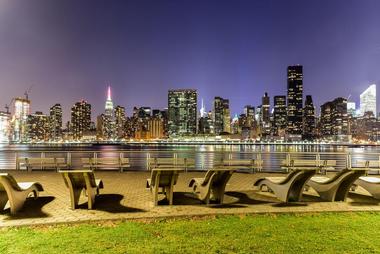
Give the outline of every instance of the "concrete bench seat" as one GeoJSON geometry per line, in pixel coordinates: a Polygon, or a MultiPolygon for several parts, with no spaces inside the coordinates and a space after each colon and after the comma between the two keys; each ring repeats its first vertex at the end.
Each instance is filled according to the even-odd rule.
{"type": "Polygon", "coordinates": [[[211,169],[207,171],[204,178],[192,178],[189,183],[189,187],[193,188],[193,193],[202,201],[208,205],[211,200],[215,201],[220,204],[223,203],[225,188],[230,178],[235,170],[228,168],[214,168],[216,169],[211,169]]]}
{"type": "Polygon", "coordinates": [[[93,170],[98,169],[116,169],[123,173],[124,169],[130,167],[129,158],[111,157],[101,157],[99,158],[81,158],[81,160],[83,168],[89,168],[93,170]]]}
{"type": "Polygon", "coordinates": [[[0,210],[3,210],[8,201],[10,205],[10,211],[12,215],[16,214],[23,206],[26,200],[32,192],[34,198],[37,199],[40,192],[44,190],[41,184],[37,182],[17,182],[13,177],[13,176],[7,173],[0,173],[0,210]]]}
{"type": "Polygon", "coordinates": [[[151,176],[146,182],[146,187],[149,188],[153,195],[153,202],[156,207],[158,203],[158,194],[160,193],[164,194],[166,199],[169,201],[169,205],[173,205],[173,196],[174,186],[177,182],[180,171],[181,172],[185,170],[182,168],[175,168],[172,167],[168,168],[153,168],[151,172],[151,176]],[[160,189],[161,187],[161,193],[160,189]]]}
{"type": "Polygon", "coordinates": [[[345,169],[331,177],[319,176],[313,177],[307,182],[307,186],[311,187],[318,193],[322,200],[333,202],[334,201],[345,201],[349,191],[356,180],[361,176],[365,175],[367,171],[365,168],[351,168],[349,169],[345,169]]]}
{"type": "Polygon", "coordinates": [[[88,199],[88,209],[93,209],[94,204],[96,195],[99,195],[99,190],[104,188],[103,183],[101,179],[96,179],[94,173],[90,170],[62,170],[58,171],[62,174],[66,187],[68,188],[70,193],[71,208],[75,210],[78,205],[79,200],[82,190],[86,195],[88,199]]]}
{"type": "Polygon", "coordinates": [[[354,183],[354,187],[359,186],[361,187],[371,194],[374,198],[379,199],[380,199],[380,178],[376,177],[364,176],[360,176],[354,183]]]}
{"type": "Polygon", "coordinates": [[[306,183],[313,175],[317,173],[317,169],[313,168],[307,169],[297,169],[290,172],[287,176],[281,177],[265,177],[257,179],[254,183],[254,186],[258,188],[259,190],[263,190],[263,186],[267,188],[275,194],[280,201],[285,202],[297,202],[301,200],[303,191],[306,183]]]}

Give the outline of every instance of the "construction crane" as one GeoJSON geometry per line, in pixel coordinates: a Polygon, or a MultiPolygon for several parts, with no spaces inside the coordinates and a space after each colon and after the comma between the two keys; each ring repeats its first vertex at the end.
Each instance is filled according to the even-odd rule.
{"type": "Polygon", "coordinates": [[[29,98],[28,98],[31,91],[34,85],[33,83],[29,88],[29,89],[24,92],[25,97],[28,101],[29,98]]]}
{"type": "Polygon", "coordinates": [[[10,113],[9,108],[12,103],[13,103],[14,99],[13,97],[12,99],[9,103],[5,105],[6,113],[9,114],[10,113]]]}

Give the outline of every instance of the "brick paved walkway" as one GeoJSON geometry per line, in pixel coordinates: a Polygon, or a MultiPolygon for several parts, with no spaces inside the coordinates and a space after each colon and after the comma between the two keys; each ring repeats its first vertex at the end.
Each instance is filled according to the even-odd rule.
{"type": "Polygon", "coordinates": [[[96,172],[96,177],[103,179],[105,187],[97,198],[94,210],[87,210],[87,204],[82,196],[79,209],[71,210],[68,190],[65,186],[60,174],[53,172],[11,172],[17,181],[38,181],[43,185],[45,190],[38,200],[28,199],[22,210],[15,216],[10,216],[8,209],[0,213],[0,227],[11,226],[63,223],[86,221],[136,219],[181,216],[195,216],[221,214],[274,213],[291,212],[316,212],[339,211],[380,211],[379,201],[374,199],[359,189],[360,194],[353,193],[349,195],[348,202],[319,202],[318,196],[311,191],[304,195],[305,202],[294,204],[282,204],[272,194],[256,191],[253,186],[254,179],[264,174],[255,174],[235,173],[227,185],[224,205],[213,205],[207,206],[203,204],[192,195],[191,190],[187,185],[191,177],[202,177],[205,172],[190,172],[181,174],[175,187],[174,202],[173,206],[164,205],[162,201],[159,206],[154,207],[150,191],[145,188],[145,180],[149,176],[149,172],[96,172]]]}

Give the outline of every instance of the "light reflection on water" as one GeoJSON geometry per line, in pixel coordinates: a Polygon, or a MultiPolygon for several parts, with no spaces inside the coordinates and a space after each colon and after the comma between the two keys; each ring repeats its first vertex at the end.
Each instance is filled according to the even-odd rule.
{"type": "MultiPolygon", "coordinates": [[[[42,151],[50,151],[45,154],[46,157],[66,157],[67,151],[72,151],[72,160],[74,167],[80,167],[80,158],[85,157],[93,157],[95,151],[98,157],[120,157],[119,150],[123,150],[123,156],[130,158],[132,169],[137,170],[146,170],[146,162],[148,157],[173,157],[174,152],[179,157],[186,157],[195,158],[197,169],[205,169],[209,168],[222,159],[251,159],[256,157],[256,152],[262,152],[262,158],[264,161],[264,169],[271,170],[279,170],[280,161],[286,158],[286,152],[321,152],[319,153],[334,152],[343,153],[348,152],[352,153],[353,165],[358,160],[368,159],[375,160],[379,159],[380,147],[372,146],[360,146],[356,147],[325,145],[157,145],[135,144],[131,145],[111,145],[73,146],[39,146],[17,145],[5,145],[0,146],[0,169],[14,169],[15,165],[16,151],[19,157],[39,157],[42,151]],[[30,151],[39,151],[37,154],[30,151]],[[364,154],[369,152],[375,154],[364,154]]],[[[320,159],[333,159],[338,161],[339,167],[345,167],[345,155],[335,155],[323,154],[320,159]]],[[[307,155],[303,154],[302,157],[310,157],[314,159],[315,155],[307,155]]]]}

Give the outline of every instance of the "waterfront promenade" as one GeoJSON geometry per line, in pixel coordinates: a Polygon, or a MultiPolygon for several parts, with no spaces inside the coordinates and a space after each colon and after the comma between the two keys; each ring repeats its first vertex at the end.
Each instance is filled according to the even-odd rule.
{"type": "Polygon", "coordinates": [[[148,220],[162,218],[188,216],[212,216],[226,214],[275,213],[308,212],[351,211],[380,211],[379,201],[371,197],[360,189],[354,193],[350,193],[347,202],[322,202],[313,190],[304,193],[304,202],[287,204],[279,202],[272,194],[265,192],[259,192],[253,187],[253,183],[256,178],[268,174],[264,173],[253,174],[245,173],[235,173],[227,185],[225,199],[223,205],[212,204],[207,206],[196,199],[188,185],[190,179],[194,177],[202,177],[205,172],[189,172],[180,174],[177,185],[175,186],[174,205],[170,206],[161,200],[156,208],[153,204],[152,195],[145,185],[146,179],[150,176],[150,172],[96,172],[96,177],[103,179],[105,187],[97,198],[94,210],[87,210],[87,205],[85,197],[81,197],[80,207],[74,211],[70,209],[69,191],[65,186],[62,176],[55,172],[42,172],[8,171],[19,181],[39,181],[44,187],[45,191],[41,193],[39,200],[28,200],[21,211],[15,216],[9,215],[9,209],[0,213],[0,227],[14,226],[81,222],[111,220],[148,220]]]}

